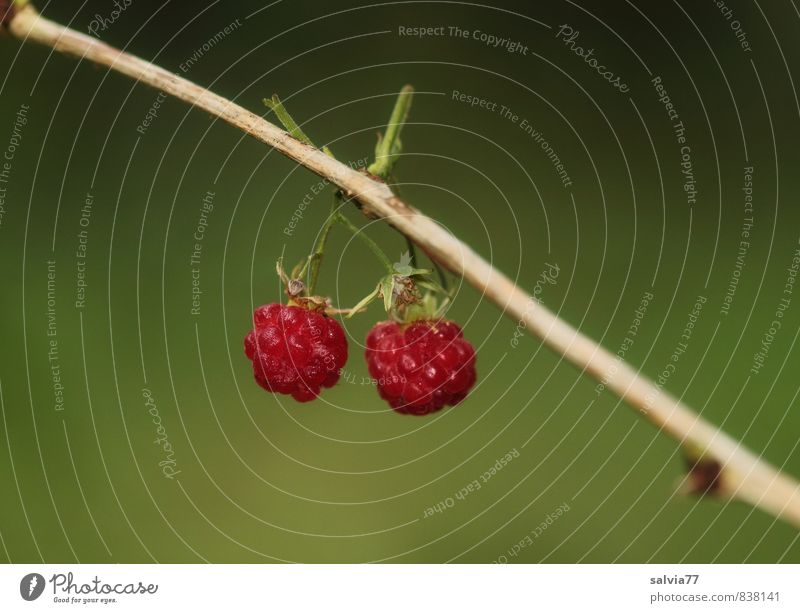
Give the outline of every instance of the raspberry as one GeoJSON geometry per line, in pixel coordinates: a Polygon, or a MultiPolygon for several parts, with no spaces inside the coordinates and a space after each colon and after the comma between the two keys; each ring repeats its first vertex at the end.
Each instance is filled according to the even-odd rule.
{"type": "Polygon", "coordinates": [[[465,398],[476,380],[475,362],[476,358],[473,346],[464,338],[460,327],[453,322],[444,320],[432,321],[425,320],[403,325],[390,321],[382,322],[373,327],[366,340],[366,357],[370,375],[377,380],[378,393],[392,408],[401,413],[423,415],[438,411],[446,405],[453,406],[465,398]]]}
{"type": "Polygon", "coordinates": [[[296,306],[289,306],[273,303],[256,308],[253,319],[254,327],[247,335],[244,342],[246,355],[252,361],[255,378],[259,385],[270,392],[291,395],[299,402],[307,402],[317,398],[321,388],[329,388],[336,384],[347,358],[348,350],[345,334],[339,323],[323,314],[296,306]]]}

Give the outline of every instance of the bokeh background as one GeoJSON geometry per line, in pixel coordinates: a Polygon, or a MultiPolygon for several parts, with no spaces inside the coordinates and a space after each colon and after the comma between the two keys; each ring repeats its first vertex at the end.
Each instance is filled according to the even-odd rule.
{"type": "MultiPolygon", "coordinates": [[[[478,348],[479,384],[463,404],[423,419],[393,414],[367,379],[361,344],[381,308],[346,322],[351,356],[343,382],[310,405],[268,395],[255,384],[241,346],[254,306],[281,298],[273,264],[282,253],[293,262],[308,252],[330,207],[331,187],[314,196],[292,233],[284,230],[318,178],[225,124],[115,73],[6,36],[0,40],[0,149],[13,148],[0,221],[1,302],[0,559],[16,562],[446,562],[800,562],[797,530],[745,505],[678,494],[685,467],[680,447],[530,336],[512,344],[518,326],[470,288],[461,287],[450,313],[478,348]],[[206,215],[199,265],[189,262],[208,192],[214,209],[206,215]],[[481,477],[510,452],[513,459],[487,480],[481,477]],[[86,302],[76,306],[83,264],[86,302]],[[193,315],[193,276],[203,294],[193,315]],[[54,365],[64,392],[55,397],[54,365]],[[476,479],[482,488],[456,496],[476,479]]],[[[800,107],[794,81],[798,75],[800,16],[793,1],[664,2],[630,1],[468,2],[148,1],[53,1],[41,0],[41,14],[138,54],[263,114],[262,98],[277,92],[314,140],[353,163],[370,155],[400,86],[410,82],[418,89],[398,170],[402,194],[496,264],[560,315],[614,351],[620,348],[644,294],[654,295],[626,358],[653,378],[669,363],[699,296],[706,299],[687,346],[664,387],[770,461],[800,476],[798,393],[800,296],[791,299],[758,374],[750,370],[778,308],[800,236],[798,157],[800,107]],[[685,127],[697,196],[689,201],[675,132],[651,80],[660,77],[685,127]],[[625,93],[607,83],[557,35],[562,24],[580,33],[573,43],[590,50],[629,87],[625,93]],[[523,128],[523,118],[547,140],[572,181],[565,187],[546,151],[523,128]],[[399,28],[445,26],[442,36],[406,37],[399,28]],[[475,31],[519,42],[520,50],[488,46],[475,31]],[[454,100],[454,91],[498,104],[494,111],[454,100]],[[745,167],[752,167],[752,214],[745,209],[745,167]],[[538,282],[550,264],[560,269],[554,284],[538,282]],[[738,281],[727,315],[722,309],[732,277],[738,281]],[[747,248],[740,249],[742,227],[753,218],[747,248]]],[[[319,288],[341,305],[352,304],[369,291],[382,271],[363,246],[340,230],[333,238],[319,288]]],[[[396,258],[405,250],[401,236],[353,210],[347,214],[396,258]]]]}

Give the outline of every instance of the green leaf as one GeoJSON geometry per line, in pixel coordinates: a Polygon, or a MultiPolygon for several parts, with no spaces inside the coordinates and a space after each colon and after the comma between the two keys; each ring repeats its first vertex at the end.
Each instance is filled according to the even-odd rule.
{"type": "Polygon", "coordinates": [[[399,274],[406,277],[419,276],[423,276],[430,275],[433,271],[429,269],[422,269],[414,268],[408,265],[398,265],[396,262],[394,265],[394,270],[399,274]]]}

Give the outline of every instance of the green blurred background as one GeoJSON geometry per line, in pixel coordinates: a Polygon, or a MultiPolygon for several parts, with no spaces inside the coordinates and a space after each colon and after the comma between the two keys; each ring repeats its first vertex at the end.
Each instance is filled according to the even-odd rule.
{"type": "MultiPolygon", "coordinates": [[[[342,383],[306,406],[266,394],[255,384],[240,345],[255,306],[281,297],[273,265],[282,252],[293,262],[309,251],[329,208],[331,188],[314,197],[293,232],[284,232],[300,202],[319,183],[315,176],[230,127],[175,100],[163,100],[148,128],[137,132],[159,93],[106,70],[3,35],[0,148],[15,141],[0,224],[2,270],[0,480],[0,558],[16,562],[371,562],[800,562],[796,530],[744,505],[677,494],[685,469],[678,445],[530,337],[512,345],[517,325],[468,287],[461,288],[450,314],[478,348],[479,384],[464,404],[423,419],[393,414],[367,381],[361,345],[380,308],[346,322],[351,356],[342,383]],[[189,263],[206,193],[214,192],[198,265],[189,263]],[[64,410],[56,410],[52,366],[59,366],[64,410]],[[85,260],[85,305],[76,306],[79,265],[85,260]],[[484,483],[480,477],[510,451],[516,457],[484,483]],[[192,314],[193,267],[199,271],[200,312],[192,314]],[[93,201],[87,227],[80,224],[88,193],[93,201]],[[455,494],[477,479],[483,487],[462,497],[455,494]],[[159,444],[155,413],[172,451],[159,444]],[[85,259],[77,256],[82,229],[87,232],[85,259]],[[22,104],[27,122],[12,136],[22,104]],[[57,360],[48,359],[51,340],[57,341],[57,360]]],[[[749,372],[777,308],[800,235],[796,144],[800,139],[800,108],[791,78],[797,77],[800,18],[790,4],[730,0],[731,18],[714,2],[391,2],[133,2],[112,21],[113,1],[39,2],[43,15],[82,31],[106,20],[98,35],[263,114],[262,98],[277,92],[310,136],[349,162],[370,156],[399,87],[410,82],[418,89],[398,171],[402,194],[531,291],[549,262],[561,270],[555,284],[542,285],[542,302],[612,350],[620,347],[645,291],[654,296],[626,358],[653,378],[668,365],[699,295],[707,299],[687,347],[665,388],[785,471],[800,476],[797,342],[800,296],[790,304],[758,375],[749,372]],[[680,148],[651,79],[659,75],[686,128],[697,195],[692,204],[684,191],[680,148]],[[720,312],[740,254],[745,166],[753,166],[753,227],[729,315],[720,312]],[[630,86],[626,94],[611,86],[556,36],[562,23],[581,33],[574,43],[588,49],[630,86]],[[539,130],[563,164],[573,184],[565,188],[545,150],[521,128],[523,119],[539,130]],[[399,35],[399,27],[445,26],[445,35],[420,38],[399,35]],[[471,36],[477,30],[527,47],[512,53],[471,36]],[[498,103],[495,112],[453,100],[454,91],[498,103]],[[451,25],[471,32],[467,37],[449,36],[451,25]],[[518,117],[517,123],[500,114],[502,105],[518,117]],[[742,49],[733,21],[751,48],[742,49]]],[[[371,289],[382,268],[340,229],[331,244],[319,288],[341,305],[351,305],[371,289]]],[[[350,211],[394,258],[405,250],[401,236],[350,211]]]]}

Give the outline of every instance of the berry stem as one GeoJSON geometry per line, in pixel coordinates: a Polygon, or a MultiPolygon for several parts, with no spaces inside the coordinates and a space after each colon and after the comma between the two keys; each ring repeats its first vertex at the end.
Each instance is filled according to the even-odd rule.
{"type": "MultiPolygon", "coordinates": [[[[514,321],[584,373],[604,383],[606,388],[620,397],[640,416],[647,419],[684,447],[698,448],[706,460],[718,462],[721,469],[715,494],[740,500],[800,527],[800,483],[700,416],[682,401],[668,393],[634,367],[582,333],[541,304],[462,241],[448,232],[439,224],[396,196],[387,185],[333,159],[325,153],[298,140],[268,121],[231,101],[156,65],[40,16],[30,3],[22,5],[4,24],[9,33],[22,41],[39,43],[64,53],[105,66],[173,96],[207,112],[271,147],[339,187],[346,198],[356,201],[367,215],[385,220],[412,240],[443,268],[462,277],[487,299],[493,302],[514,321]]],[[[404,117],[411,93],[407,90],[397,116],[404,117]]],[[[400,127],[395,121],[390,136],[396,140],[400,127]]],[[[394,158],[390,150],[385,160],[394,158]]]]}
{"type": "MultiPolygon", "coordinates": [[[[429,258],[439,278],[440,282],[445,294],[449,295],[450,290],[449,285],[449,281],[445,272],[436,260],[429,258]]],[[[404,238],[406,242],[410,258],[410,265],[414,268],[418,268],[418,261],[415,244],[409,236],[404,234],[404,238]]],[[[402,197],[399,189],[396,185],[396,181],[393,175],[391,179],[392,188],[398,197],[402,197]]],[[[392,226],[395,230],[400,231],[392,226]]]]}
{"type": "Polygon", "coordinates": [[[339,220],[339,207],[341,200],[338,189],[334,194],[330,212],[328,217],[322,229],[314,251],[309,259],[308,286],[308,291],[309,295],[313,295],[316,289],[321,264],[327,242],[331,229],[339,220]]]}

